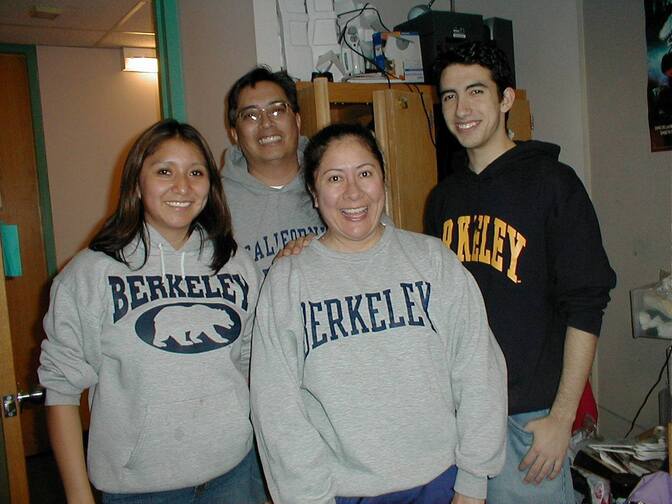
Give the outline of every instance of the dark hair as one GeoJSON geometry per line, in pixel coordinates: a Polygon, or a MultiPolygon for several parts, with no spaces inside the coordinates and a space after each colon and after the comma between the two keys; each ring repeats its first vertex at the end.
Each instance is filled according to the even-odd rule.
{"type": "Polygon", "coordinates": [[[384,177],[384,160],[383,155],[373,134],[370,130],[358,124],[354,124],[338,123],[327,126],[314,135],[310,140],[304,152],[304,174],[306,187],[311,194],[314,194],[315,184],[315,176],[324,155],[329,146],[335,141],[343,139],[347,137],[352,137],[361,142],[364,147],[374,156],[379,163],[384,177]]]}
{"type": "Polygon", "coordinates": [[[502,99],[504,90],[509,87],[514,88],[514,81],[512,72],[505,53],[492,42],[471,42],[461,44],[440,54],[434,66],[435,76],[437,85],[440,89],[440,81],[443,70],[447,67],[454,64],[471,65],[479,65],[489,70],[493,81],[495,82],[500,100],[502,99]]]}
{"type": "Polygon", "coordinates": [[[203,246],[204,233],[212,242],[214,250],[210,266],[215,273],[224,266],[237,250],[237,245],[233,237],[231,217],[223,192],[222,186],[215,161],[206,141],[196,129],[189,125],[172,119],[167,119],[158,122],[142,133],[133,145],[126,159],[122,173],[120,193],[117,208],[90,242],[89,248],[96,251],[101,251],[118,261],[130,266],[122,250],[139,236],[145,248],[143,266],[148,259],[148,235],[144,215],[144,209],[138,190],[140,173],[145,159],[157,151],[163,142],[172,139],[179,139],[196,147],[205,159],[210,185],[207,201],[203,209],[191,223],[189,229],[189,235],[196,229],[201,236],[201,250],[203,246]]]}
{"type": "Polygon", "coordinates": [[[270,68],[266,66],[258,66],[253,69],[241,77],[235,82],[227,95],[227,116],[230,127],[235,127],[238,110],[238,102],[240,94],[246,87],[255,87],[258,82],[270,82],[276,84],[283,90],[294,113],[299,113],[296,85],[291,76],[284,71],[272,72],[270,68]]]}

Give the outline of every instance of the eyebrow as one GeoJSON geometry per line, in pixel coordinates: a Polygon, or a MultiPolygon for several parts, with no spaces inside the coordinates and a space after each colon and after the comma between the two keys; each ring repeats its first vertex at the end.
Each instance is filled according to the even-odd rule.
{"type": "Polygon", "coordinates": [[[253,105],[249,105],[238,110],[239,112],[250,109],[261,108],[270,106],[276,104],[286,103],[290,104],[286,100],[278,99],[279,100],[274,100],[269,102],[262,106],[254,104],[253,105]]]}
{"type": "MultiPolygon", "coordinates": [[[[467,90],[475,88],[479,88],[482,87],[487,88],[486,84],[480,81],[477,81],[468,85],[467,85],[465,89],[467,90]]],[[[452,92],[456,92],[456,90],[452,88],[448,88],[450,89],[441,90],[438,97],[442,97],[444,94],[452,92]]]]}

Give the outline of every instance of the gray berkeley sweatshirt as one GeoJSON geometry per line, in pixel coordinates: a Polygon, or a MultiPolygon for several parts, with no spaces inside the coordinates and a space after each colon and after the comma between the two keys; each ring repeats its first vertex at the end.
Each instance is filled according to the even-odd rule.
{"type": "Polygon", "coordinates": [[[373,496],[426,484],[455,463],[458,469],[455,491],[477,498],[485,498],[488,476],[497,474],[503,465],[506,424],[506,370],[503,356],[489,329],[481,294],[474,280],[453,254],[437,239],[386,226],[382,239],[371,249],[362,253],[339,253],[314,240],[300,255],[282,258],[269,271],[257,305],[251,367],[252,418],[269,488],[276,504],[334,503],[334,496],[373,496]]]}
{"type": "Polygon", "coordinates": [[[86,249],[78,254],[52,282],[50,306],[43,323],[48,338],[43,343],[38,373],[42,384],[47,390],[47,405],[79,405],[81,391],[88,389],[91,414],[88,451],[88,469],[91,482],[102,491],[116,493],[163,491],[201,484],[234,468],[251,449],[253,432],[249,417],[249,394],[247,384],[252,318],[258,294],[259,274],[246,253],[240,251],[215,275],[209,268],[212,250],[208,241],[200,251],[201,240],[198,231],[177,251],[150,226],[150,252],[147,263],[140,268],[144,250],[140,241],[126,249],[132,269],[102,253],[86,249]]]}
{"type": "MultiPolygon", "coordinates": [[[[302,171],[288,184],[281,188],[271,188],[248,173],[246,160],[241,150],[235,145],[226,150],[225,161],[221,174],[225,195],[232,215],[235,238],[239,245],[247,250],[261,271],[265,274],[275,256],[287,242],[310,233],[321,234],[325,229],[318,212],[314,207],[310,196],[306,190],[302,171]]],[[[306,137],[300,137],[298,153],[299,161],[303,160],[303,151],[307,142],[306,137]]]]}

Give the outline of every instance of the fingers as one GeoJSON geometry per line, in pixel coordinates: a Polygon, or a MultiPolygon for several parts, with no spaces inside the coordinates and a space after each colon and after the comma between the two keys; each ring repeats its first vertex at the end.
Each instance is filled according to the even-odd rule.
{"type": "Polygon", "coordinates": [[[530,467],[534,463],[538,456],[537,452],[532,448],[530,449],[523,459],[519,465],[519,471],[523,471],[530,467]]]}
{"type": "Polygon", "coordinates": [[[283,249],[278,252],[273,260],[283,257],[294,255],[299,255],[306,246],[315,238],[315,234],[310,234],[305,236],[292,240],[285,245],[283,249]]]}
{"type": "Polygon", "coordinates": [[[557,477],[561,472],[563,463],[562,460],[552,459],[545,459],[540,455],[529,452],[519,466],[519,470],[523,471],[528,467],[530,467],[524,479],[525,483],[533,483],[537,485],[547,478],[551,480],[557,477]]]}
{"type": "Polygon", "coordinates": [[[553,468],[552,470],[548,476],[548,479],[552,480],[556,478],[561,472],[563,467],[563,461],[554,460],[553,468]]]}

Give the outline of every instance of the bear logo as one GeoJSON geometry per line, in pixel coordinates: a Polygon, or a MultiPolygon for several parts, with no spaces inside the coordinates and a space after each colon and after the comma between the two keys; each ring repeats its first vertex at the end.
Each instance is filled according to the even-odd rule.
{"type": "Polygon", "coordinates": [[[148,311],[141,315],[136,322],[136,332],[143,341],[157,348],[178,353],[198,353],[211,350],[229,345],[239,337],[241,329],[240,316],[228,305],[218,304],[177,303],[158,307],[148,311]]]}

